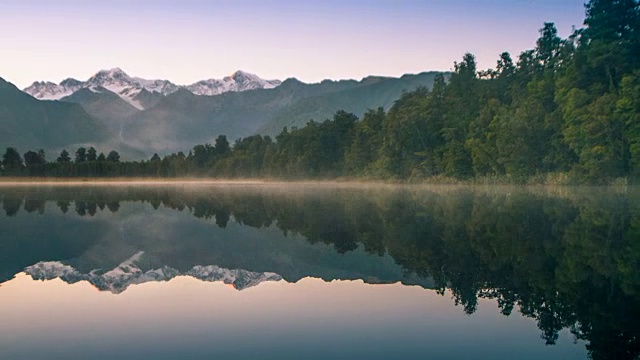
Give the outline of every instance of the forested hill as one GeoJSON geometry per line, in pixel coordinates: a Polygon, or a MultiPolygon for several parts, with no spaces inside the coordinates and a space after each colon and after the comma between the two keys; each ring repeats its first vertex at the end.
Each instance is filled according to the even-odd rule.
{"type": "Polygon", "coordinates": [[[75,104],[50,101],[40,101],[21,91],[12,84],[0,78],[0,142],[7,146],[53,148],[58,148],[72,144],[80,144],[90,142],[98,142],[104,140],[108,135],[106,130],[79,105],[75,104]]]}
{"type": "Polygon", "coordinates": [[[123,121],[122,137],[124,142],[149,154],[179,151],[197,143],[211,142],[218,134],[224,134],[231,139],[258,134],[274,136],[280,132],[284,126],[302,126],[311,119],[322,120],[332,116],[336,111],[341,109],[361,116],[367,108],[381,106],[388,110],[404,91],[410,91],[420,86],[431,87],[437,72],[426,72],[395,78],[369,77],[360,81],[350,80],[333,81],[329,80],[314,84],[307,84],[294,79],[288,79],[274,89],[259,89],[240,92],[229,92],[214,96],[197,96],[183,89],[164,97],[154,106],[144,111],[138,112],[123,121]]]}
{"type": "MultiPolygon", "coordinates": [[[[417,179],[436,176],[464,179],[478,177],[501,178],[519,181],[535,178],[544,181],[570,178],[580,182],[607,182],[619,178],[637,178],[640,173],[640,8],[637,0],[592,0],[587,3],[584,27],[576,30],[566,38],[560,38],[553,23],[543,24],[534,48],[523,52],[515,59],[508,53],[500,54],[494,69],[478,71],[473,54],[465,54],[461,61],[454,64],[454,72],[446,82],[443,75],[438,75],[431,89],[422,88],[406,93],[387,111],[380,109],[369,110],[359,121],[355,115],[343,111],[336,113],[333,120],[310,122],[305,127],[285,129],[274,139],[259,135],[237,140],[231,147],[223,135],[218,138],[215,145],[197,145],[188,154],[180,153],[112,168],[120,172],[105,175],[151,175],[172,176],[193,175],[260,177],[304,177],[327,178],[344,176],[404,179],[417,179]]],[[[70,174],[79,174],[77,168],[71,167],[70,174]]]]}

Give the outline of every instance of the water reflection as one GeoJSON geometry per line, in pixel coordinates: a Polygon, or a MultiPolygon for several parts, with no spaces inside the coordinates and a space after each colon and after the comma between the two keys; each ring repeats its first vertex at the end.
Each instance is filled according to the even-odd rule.
{"type": "Polygon", "coordinates": [[[118,293],[137,283],[168,280],[182,274],[206,281],[223,281],[241,290],[268,281],[296,282],[307,276],[329,280],[362,280],[368,283],[401,283],[431,288],[442,294],[448,291],[467,314],[473,314],[482,298],[495,300],[501,313],[508,316],[517,308],[522,315],[535,319],[544,342],[554,345],[561,330],[569,328],[577,339],[585,340],[591,357],[598,359],[635,359],[640,353],[640,197],[634,192],[617,193],[591,189],[551,193],[540,190],[446,188],[432,189],[403,188],[399,189],[292,186],[286,188],[225,186],[190,188],[157,186],[153,187],[105,187],[15,188],[0,190],[5,217],[0,218],[3,231],[0,256],[0,277],[6,281],[24,270],[36,279],[60,278],[70,283],[86,280],[98,288],[118,293]]]}

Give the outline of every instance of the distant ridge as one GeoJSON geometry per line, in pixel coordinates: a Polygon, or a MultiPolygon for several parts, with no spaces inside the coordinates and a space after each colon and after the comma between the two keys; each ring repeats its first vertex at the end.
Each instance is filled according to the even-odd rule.
{"type": "Polygon", "coordinates": [[[85,81],[81,81],[71,78],[66,79],[58,84],[48,81],[37,81],[22,90],[40,100],[59,100],[71,95],[78,90],[86,88],[91,89],[102,87],[116,94],[131,105],[140,110],[145,108],[144,104],[136,98],[142,90],[167,96],[180,88],[184,88],[196,95],[216,95],[230,91],[242,91],[275,87],[282,83],[278,80],[265,80],[253,74],[239,70],[222,79],[211,79],[199,81],[193,84],[183,86],[175,84],[167,80],[149,80],[138,77],[132,77],[118,67],[110,69],[101,70],[85,81]]]}
{"type": "MultiPolygon", "coordinates": [[[[189,150],[196,144],[213,143],[217,136],[223,134],[231,141],[256,134],[275,136],[285,127],[304,126],[309,120],[322,121],[332,117],[336,111],[342,110],[362,116],[366,110],[381,107],[388,109],[406,91],[410,91],[420,86],[430,88],[438,72],[426,72],[398,77],[369,76],[359,80],[325,80],[318,83],[307,84],[294,78],[283,80],[264,80],[248,72],[238,71],[220,80],[210,79],[186,86],[176,85],[167,80],[148,80],[130,76],[120,68],[99,71],[84,82],[69,77],[58,84],[47,82],[36,82],[24,90],[22,101],[12,101],[10,107],[17,113],[31,113],[38,107],[76,109],[73,115],[60,119],[57,114],[52,116],[61,127],[46,133],[36,126],[24,131],[27,127],[18,125],[15,118],[5,117],[7,124],[0,134],[0,143],[20,147],[20,152],[35,148],[59,152],[63,147],[72,151],[80,145],[91,145],[103,151],[115,149],[126,158],[135,159],[150,157],[153,153],[164,154],[189,150]],[[73,102],[76,106],[62,105],[73,102]],[[63,132],[66,126],[74,127],[63,132]],[[60,101],[37,101],[47,99],[60,101]]],[[[45,116],[32,114],[25,118],[24,124],[38,123],[35,119],[45,116]]],[[[11,85],[14,96],[21,91],[11,85]]],[[[7,94],[0,102],[8,100],[7,94]]]]}

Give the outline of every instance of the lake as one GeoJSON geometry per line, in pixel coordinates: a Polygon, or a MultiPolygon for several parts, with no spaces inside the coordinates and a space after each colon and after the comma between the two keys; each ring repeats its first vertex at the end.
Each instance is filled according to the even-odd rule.
{"type": "Polygon", "coordinates": [[[635,359],[640,353],[640,193],[636,189],[415,186],[292,183],[288,184],[140,184],[0,186],[0,359],[205,359],[216,358],[243,359],[506,359],[635,359]]]}

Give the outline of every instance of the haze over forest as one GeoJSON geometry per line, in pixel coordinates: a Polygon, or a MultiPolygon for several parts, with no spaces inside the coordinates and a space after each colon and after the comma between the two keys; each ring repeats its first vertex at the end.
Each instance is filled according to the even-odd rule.
{"type": "Polygon", "coordinates": [[[98,72],[87,80],[68,79],[59,83],[37,82],[22,90],[0,78],[0,146],[7,149],[3,157],[3,175],[60,176],[191,176],[305,178],[359,177],[381,179],[421,179],[433,177],[462,180],[483,178],[556,183],[602,183],[635,181],[640,172],[640,9],[637,1],[590,0],[585,6],[584,25],[563,38],[551,21],[539,25],[538,38],[530,49],[517,54],[500,53],[494,67],[481,71],[472,52],[454,63],[452,72],[424,72],[399,78],[371,76],[359,80],[325,81],[308,85],[296,79],[268,80],[239,70],[227,78],[203,80],[183,87],[166,80],[139,79],[118,68],[98,72]]]}

